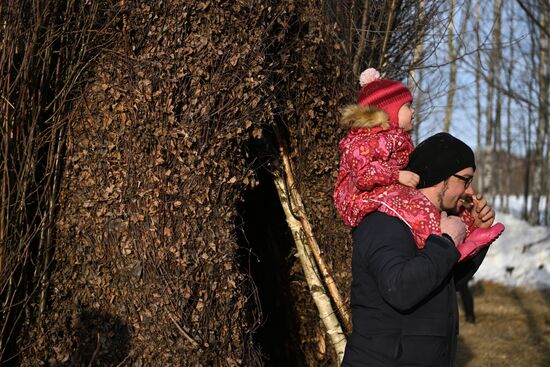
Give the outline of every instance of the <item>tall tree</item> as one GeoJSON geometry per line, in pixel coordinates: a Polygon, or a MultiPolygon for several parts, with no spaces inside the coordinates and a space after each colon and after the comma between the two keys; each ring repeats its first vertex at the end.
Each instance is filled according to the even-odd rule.
{"type": "MultiPolygon", "coordinates": [[[[505,172],[504,179],[504,195],[501,196],[501,210],[505,213],[509,213],[509,199],[511,194],[512,170],[512,164],[505,164],[504,167],[505,172]]],[[[506,154],[507,158],[511,158],[512,154],[512,98],[507,95],[506,102],[506,154]]],[[[509,6],[508,8],[510,13],[508,18],[509,24],[508,28],[509,32],[508,42],[512,45],[514,41],[514,14],[515,16],[514,6],[509,6]]],[[[506,87],[508,91],[512,90],[512,80],[514,68],[514,63],[508,61],[506,71],[506,87]]],[[[514,47],[510,47],[510,60],[514,60],[514,47]]]]}
{"type": "MultiPolygon", "coordinates": [[[[419,128],[423,119],[422,116],[423,94],[421,90],[423,79],[423,69],[422,71],[423,62],[422,58],[424,51],[424,37],[420,37],[415,49],[412,65],[414,66],[409,75],[408,86],[410,90],[415,90],[415,86],[419,93],[415,93],[414,101],[415,117],[415,123],[413,127],[413,136],[416,145],[419,141],[419,128]]],[[[424,9],[424,0],[420,0],[417,4],[417,12],[420,23],[423,23],[425,14],[424,9]]]]}
{"type": "Polygon", "coordinates": [[[495,197],[498,193],[502,191],[501,174],[503,161],[499,159],[502,147],[502,99],[503,94],[500,81],[502,75],[500,72],[502,64],[502,37],[501,33],[502,4],[501,0],[495,0],[494,15],[493,42],[492,59],[495,72],[495,82],[497,86],[495,89],[496,97],[494,114],[493,140],[492,154],[493,173],[491,176],[491,188],[492,196],[495,197]]]}
{"type": "Polygon", "coordinates": [[[544,218],[545,224],[548,224],[549,218],[549,196],[547,180],[550,160],[550,150],[548,138],[550,97],[549,88],[550,78],[549,55],[550,41],[548,15],[550,8],[548,0],[540,0],[540,23],[541,27],[540,38],[540,53],[539,76],[540,89],[539,98],[539,124],[543,125],[545,130],[545,136],[546,154],[542,166],[542,172],[543,176],[541,181],[543,185],[542,190],[545,194],[546,203],[544,213],[544,218]]]}
{"type": "MultiPolygon", "coordinates": [[[[533,56],[533,74],[536,78],[538,83],[538,97],[537,102],[538,106],[537,115],[538,115],[535,148],[535,166],[531,205],[528,220],[531,224],[539,224],[541,219],[540,216],[540,201],[543,194],[544,184],[547,169],[545,149],[548,133],[548,83],[547,79],[548,37],[544,31],[547,21],[547,14],[540,8],[538,10],[539,18],[531,23],[532,34],[539,35],[534,39],[533,46],[534,50],[536,45],[539,56],[538,62],[533,56]]],[[[542,5],[544,1],[540,1],[538,5],[542,5]]]]}
{"type": "Polygon", "coordinates": [[[498,81],[498,64],[500,63],[498,42],[500,37],[500,18],[501,0],[494,0],[493,7],[493,23],[494,25],[492,35],[493,44],[489,55],[488,66],[487,85],[486,108],[485,113],[486,117],[485,136],[485,145],[482,147],[484,156],[484,173],[482,177],[482,188],[488,193],[494,195],[495,191],[494,185],[497,178],[496,175],[497,170],[495,157],[491,149],[496,135],[498,131],[495,114],[495,97],[498,81]]]}
{"type": "MultiPolygon", "coordinates": [[[[364,0],[362,13],[361,18],[361,25],[359,31],[359,39],[357,49],[353,58],[353,71],[356,76],[361,72],[361,62],[363,58],[365,52],[366,46],[366,40],[369,32],[367,25],[369,10],[369,0],[364,0]]],[[[352,4],[353,8],[355,6],[354,1],[352,4]]]]}
{"type": "Polygon", "coordinates": [[[456,53],[454,47],[454,28],[455,6],[455,0],[450,0],[449,15],[448,40],[448,55],[450,62],[449,85],[449,90],[447,96],[447,100],[444,123],[443,131],[449,132],[450,127],[453,108],[453,104],[456,86],[456,76],[457,66],[456,53]]]}
{"type": "Polygon", "coordinates": [[[447,102],[445,108],[445,114],[443,131],[449,132],[452,121],[452,115],[457,85],[457,73],[459,61],[464,48],[464,41],[462,37],[466,32],[467,27],[470,15],[471,4],[470,0],[465,0],[464,5],[465,6],[462,12],[462,18],[460,27],[456,35],[456,45],[455,42],[455,26],[454,19],[457,15],[455,0],[451,0],[449,10],[448,46],[448,56],[450,65],[449,70],[449,90],[447,94],[447,102]]]}
{"type": "MultiPolygon", "coordinates": [[[[476,125],[477,129],[476,138],[476,143],[479,151],[482,149],[483,131],[483,121],[481,100],[482,96],[481,95],[482,81],[483,77],[482,72],[481,35],[482,30],[481,27],[481,7],[480,2],[476,2],[475,14],[475,23],[474,30],[476,42],[476,50],[475,55],[476,57],[475,64],[476,106],[476,125]]],[[[485,193],[485,174],[486,160],[484,154],[478,154],[479,170],[480,171],[479,178],[479,185],[478,189],[481,193],[485,193]]]]}

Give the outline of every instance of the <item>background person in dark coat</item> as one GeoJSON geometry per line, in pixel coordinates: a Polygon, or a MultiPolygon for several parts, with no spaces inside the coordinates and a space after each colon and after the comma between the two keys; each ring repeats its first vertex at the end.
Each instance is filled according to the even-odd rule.
{"type": "Polygon", "coordinates": [[[418,250],[408,225],[399,219],[379,212],[370,213],[353,232],[352,280],[352,297],[351,302],[353,325],[353,331],[348,339],[342,367],[369,366],[454,366],[458,329],[458,310],[455,287],[473,275],[483,260],[488,248],[471,250],[476,254],[469,260],[457,263],[461,255],[454,245],[464,239],[465,227],[458,217],[444,213],[455,214],[459,210],[463,194],[473,195],[474,201],[473,215],[478,227],[486,228],[492,225],[495,215],[484,199],[474,193],[469,185],[475,169],[474,152],[464,143],[449,134],[441,133],[428,138],[411,153],[408,169],[420,175],[420,184],[416,187],[442,212],[441,227],[443,236],[429,235],[424,249],[418,250]]]}
{"type": "Polygon", "coordinates": [[[460,287],[457,286],[457,291],[459,292],[462,303],[465,319],[466,322],[473,323],[476,321],[474,307],[474,299],[470,288],[468,283],[472,279],[470,278],[462,283],[460,287]]]}

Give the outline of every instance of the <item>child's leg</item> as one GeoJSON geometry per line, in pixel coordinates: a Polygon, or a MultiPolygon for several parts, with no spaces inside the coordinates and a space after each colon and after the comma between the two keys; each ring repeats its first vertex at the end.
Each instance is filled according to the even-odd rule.
{"type": "Polygon", "coordinates": [[[365,191],[351,197],[347,203],[343,202],[342,208],[338,208],[338,209],[345,224],[353,228],[359,225],[363,218],[367,215],[377,210],[380,205],[380,197],[386,192],[382,186],[371,191],[365,191]]]}
{"type": "MultiPolygon", "coordinates": [[[[381,203],[377,210],[401,219],[410,227],[416,242],[418,248],[424,248],[427,237],[431,234],[441,235],[440,222],[441,216],[439,211],[419,190],[398,184],[394,184],[387,187],[383,195],[371,200],[381,203]]],[[[460,213],[461,217],[467,226],[469,222],[471,232],[462,244],[456,244],[461,256],[459,262],[468,259],[474,256],[482,248],[489,245],[503,232],[504,228],[503,224],[498,223],[489,228],[476,228],[473,224],[473,219],[469,213],[460,213]]]]}
{"type": "Polygon", "coordinates": [[[413,188],[397,184],[388,186],[386,191],[387,195],[381,199],[381,204],[378,210],[387,214],[400,218],[410,227],[416,242],[418,248],[424,248],[427,237],[431,234],[441,235],[440,224],[440,213],[434,205],[419,191],[413,188]]]}

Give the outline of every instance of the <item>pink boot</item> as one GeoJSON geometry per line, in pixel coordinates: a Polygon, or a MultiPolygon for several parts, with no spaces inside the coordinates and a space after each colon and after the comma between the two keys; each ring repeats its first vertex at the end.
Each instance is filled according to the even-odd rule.
{"type": "Polygon", "coordinates": [[[501,223],[498,223],[489,228],[477,228],[465,239],[463,243],[457,245],[457,249],[461,255],[459,262],[469,259],[476,255],[480,249],[488,246],[498,238],[505,228],[501,223]]]}

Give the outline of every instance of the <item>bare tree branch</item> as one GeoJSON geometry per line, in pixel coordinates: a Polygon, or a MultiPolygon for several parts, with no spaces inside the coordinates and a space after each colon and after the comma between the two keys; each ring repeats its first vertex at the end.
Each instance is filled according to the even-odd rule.
{"type": "MultiPolygon", "coordinates": [[[[516,0],[519,5],[534,24],[536,24],[538,28],[548,36],[550,37],[550,32],[545,25],[541,24],[540,22],[530,9],[526,6],[523,0],[516,0]]],[[[548,11],[548,9],[541,9],[541,11],[548,11]]]]}

